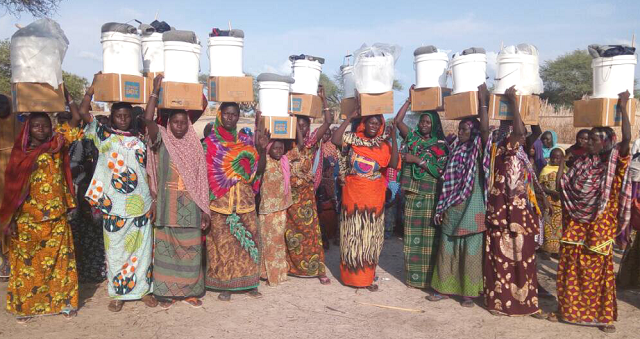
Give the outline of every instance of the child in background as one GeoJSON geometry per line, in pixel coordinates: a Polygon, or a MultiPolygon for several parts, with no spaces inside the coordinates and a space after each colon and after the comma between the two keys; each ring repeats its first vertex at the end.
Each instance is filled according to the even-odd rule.
{"type": "Polygon", "coordinates": [[[262,178],[260,203],[259,208],[259,219],[261,227],[261,233],[263,250],[261,278],[266,280],[270,286],[275,286],[286,280],[289,268],[286,258],[285,230],[287,217],[286,212],[292,203],[290,184],[290,172],[289,161],[285,153],[285,143],[281,140],[272,140],[267,147],[268,158],[266,168],[262,178]]]}
{"type": "Polygon", "coordinates": [[[552,208],[552,214],[546,217],[544,223],[544,231],[543,244],[541,248],[543,251],[557,258],[560,248],[560,240],[562,236],[562,207],[560,198],[560,194],[556,189],[556,179],[560,164],[564,156],[564,151],[559,148],[554,148],[550,154],[549,162],[541,171],[539,175],[539,181],[552,208]]]}

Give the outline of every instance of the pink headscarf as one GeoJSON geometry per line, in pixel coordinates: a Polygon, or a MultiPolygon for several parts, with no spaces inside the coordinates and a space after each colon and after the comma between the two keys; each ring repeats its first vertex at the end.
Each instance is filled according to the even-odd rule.
{"type": "MultiPolygon", "coordinates": [[[[285,195],[289,195],[290,193],[290,166],[288,158],[284,153],[280,159],[280,161],[281,169],[283,173],[284,181],[284,189],[285,195]]],[[[267,153],[268,153],[272,146],[275,141],[276,140],[271,140],[273,141],[270,141],[267,147],[267,153]]]]}

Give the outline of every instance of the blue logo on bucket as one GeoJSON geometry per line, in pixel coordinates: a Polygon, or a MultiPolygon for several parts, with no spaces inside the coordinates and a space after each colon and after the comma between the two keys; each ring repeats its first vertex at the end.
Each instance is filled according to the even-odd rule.
{"type": "Polygon", "coordinates": [[[277,135],[288,135],[288,121],[274,121],[273,124],[273,129],[272,134],[277,135]]]}
{"type": "Polygon", "coordinates": [[[292,98],[291,105],[292,105],[291,110],[294,112],[301,112],[302,110],[302,98],[292,98]]]}
{"type": "Polygon", "coordinates": [[[126,81],[124,83],[124,97],[127,98],[135,99],[139,99],[141,98],[140,91],[140,83],[138,82],[126,81]]]}

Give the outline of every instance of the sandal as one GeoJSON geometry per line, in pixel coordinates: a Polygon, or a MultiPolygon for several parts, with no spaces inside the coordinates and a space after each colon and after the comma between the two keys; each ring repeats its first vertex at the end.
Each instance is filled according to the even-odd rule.
{"type": "Polygon", "coordinates": [[[122,310],[124,303],[124,301],[118,300],[113,300],[109,303],[108,308],[108,310],[112,312],[119,312],[122,310]]]}
{"type": "Polygon", "coordinates": [[[203,304],[202,300],[200,300],[199,298],[191,297],[190,297],[183,300],[181,300],[194,308],[201,308],[203,304]]]}
{"type": "Polygon", "coordinates": [[[66,320],[69,320],[77,316],[77,311],[74,309],[69,308],[65,308],[60,312],[66,320]]]}
{"type": "Polygon", "coordinates": [[[462,307],[471,308],[475,306],[473,299],[469,298],[463,298],[463,302],[462,300],[461,305],[462,307]]]}
{"type": "Polygon", "coordinates": [[[368,291],[373,292],[377,292],[379,290],[379,286],[376,284],[372,284],[369,286],[365,287],[368,291]]]}
{"type": "Polygon", "coordinates": [[[489,313],[494,316],[503,316],[503,314],[495,310],[489,310],[489,313]]]}
{"type": "Polygon", "coordinates": [[[262,298],[262,294],[259,292],[257,288],[256,288],[249,290],[248,294],[250,297],[258,299],[258,298],[262,298]]]}
{"type": "Polygon", "coordinates": [[[599,326],[599,329],[604,332],[607,333],[615,333],[616,331],[616,327],[613,325],[607,325],[605,326],[599,326]]]}
{"type": "Polygon", "coordinates": [[[154,307],[158,306],[158,302],[156,298],[152,295],[148,294],[144,296],[141,299],[146,306],[150,308],[154,308],[154,307]]]}
{"type": "Polygon", "coordinates": [[[320,283],[323,285],[330,285],[331,283],[331,282],[330,278],[329,278],[325,276],[321,276],[323,277],[319,277],[320,283]]]}
{"type": "Polygon", "coordinates": [[[429,301],[435,302],[443,300],[449,299],[449,296],[437,293],[435,293],[433,294],[428,296],[425,298],[429,301]]]}
{"type": "Polygon", "coordinates": [[[547,319],[548,321],[556,323],[559,322],[558,315],[556,313],[552,312],[553,313],[549,313],[547,319]]]}
{"type": "Polygon", "coordinates": [[[532,314],[531,313],[531,317],[536,318],[534,319],[544,320],[548,319],[549,315],[546,313],[542,311],[539,311],[539,312],[532,314]]]}
{"type": "Polygon", "coordinates": [[[230,301],[231,297],[231,292],[229,291],[223,291],[218,295],[218,299],[221,301],[230,301]]]}
{"type": "Polygon", "coordinates": [[[159,302],[159,306],[163,309],[168,309],[177,302],[176,301],[174,298],[173,300],[169,300],[161,301],[159,302]]]}
{"type": "Polygon", "coordinates": [[[18,324],[25,324],[33,320],[33,317],[27,316],[23,317],[17,317],[16,320],[18,324]]]}

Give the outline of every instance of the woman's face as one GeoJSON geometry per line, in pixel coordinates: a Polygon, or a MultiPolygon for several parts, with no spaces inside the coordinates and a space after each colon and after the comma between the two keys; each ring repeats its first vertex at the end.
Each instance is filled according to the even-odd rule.
{"type": "Polygon", "coordinates": [[[585,132],[578,134],[578,135],[576,139],[578,146],[582,148],[586,148],[588,144],[589,140],[589,133],[585,132]]]}
{"type": "Polygon", "coordinates": [[[551,165],[555,166],[559,166],[564,155],[563,155],[562,151],[558,149],[554,149],[551,153],[549,161],[551,165]]]}
{"type": "Polygon", "coordinates": [[[553,147],[553,139],[551,133],[546,132],[542,134],[541,141],[543,145],[545,148],[549,148],[553,147]]]}
{"type": "Polygon", "coordinates": [[[328,129],[323,136],[323,142],[328,142],[331,137],[332,133],[333,132],[329,129],[328,129]]]}
{"type": "Polygon", "coordinates": [[[29,125],[29,130],[30,136],[34,145],[39,145],[48,141],[51,137],[52,132],[52,128],[51,121],[44,117],[35,117],[30,120],[29,125]]]}
{"type": "Polygon", "coordinates": [[[589,134],[587,150],[588,150],[589,154],[594,155],[600,154],[604,147],[604,142],[597,133],[596,133],[593,129],[589,134]]]}
{"type": "Polygon", "coordinates": [[[535,158],[536,154],[536,152],[535,147],[531,146],[533,147],[529,148],[528,152],[528,156],[531,158],[535,158]]]}
{"type": "Polygon", "coordinates": [[[377,134],[381,126],[381,118],[378,116],[370,116],[365,122],[365,128],[364,133],[366,137],[371,138],[375,137],[377,134]]]}
{"type": "Polygon", "coordinates": [[[189,122],[187,114],[183,112],[173,114],[169,120],[170,129],[174,136],[179,139],[182,139],[187,132],[189,126],[189,122]]]}
{"type": "Polygon", "coordinates": [[[460,142],[460,143],[464,143],[470,140],[472,130],[470,124],[466,122],[460,122],[458,132],[458,138],[460,142]]]}
{"type": "Polygon", "coordinates": [[[432,128],[432,121],[430,116],[426,114],[422,114],[420,118],[418,125],[419,132],[424,136],[430,136],[430,135],[432,128]]]}
{"type": "Polygon", "coordinates": [[[132,120],[132,113],[130,109],[126,108],[121,108],[112,112],[112,122],[115,128],[122,131],[126,131],[129,130],[132,120]]]}
{"type": "Polygon", "coordinates": [[[221,112],[221,122],[223,127],[228,131],[234,131],[237,127],[237,123],[239,119],[239,110],[234,106],[226,106],[221,112]]]}
{"type": "Polygon", "coordinates": [[[302,135],[306,137],[308,134],[310,129],[310,125],[309,120],[302,118],[298,118],[297,121],[297,127],[300,131],[302,135]]]}
{"type": "Polygon", "coordinates": [[[284,143],[281,141],[274,141],[269,150],[269,155],[272,159],[276,160],[280,160],[284,154],[284,143]]]}

